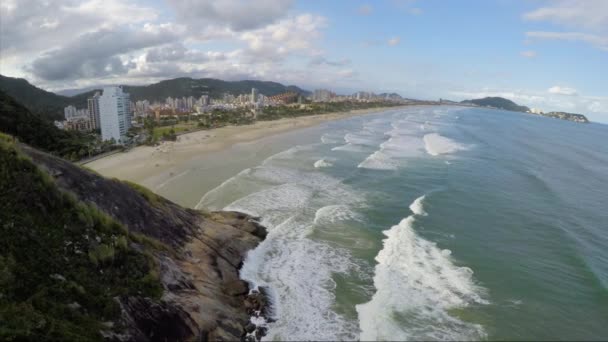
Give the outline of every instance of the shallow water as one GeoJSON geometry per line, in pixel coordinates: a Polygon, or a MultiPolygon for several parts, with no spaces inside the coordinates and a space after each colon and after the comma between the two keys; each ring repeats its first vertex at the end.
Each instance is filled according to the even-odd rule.
{"type": "MultiPolygon", "coordinates": [[[[276,321],[269,324],[268,340],[406,339],[608,339],[608,145],[608,126],[593,124],[585,125],[517,113],[456,107],[411,107],[324,124],[318,127],[284,134],[193,162],[194,169],[213,164],[221,174],[204,181],[205,172],[186,175],[174,181],[204,184],[190,186],[181,203],[216,209],[239,210],[260,217],[269,231],[268,238],[249,254],[240,275],[248,281],[270,289],[276,321]],[[236,175],[209,192],[206,188],[227,174],[236,175]],[[234,167],[221,169],[224,158],[234,167]]],[[[168,198],[180,198],[181,193],[169,193],[168,198]]],[[[166,189],[185,188],[176,183],[166,189]]]]}

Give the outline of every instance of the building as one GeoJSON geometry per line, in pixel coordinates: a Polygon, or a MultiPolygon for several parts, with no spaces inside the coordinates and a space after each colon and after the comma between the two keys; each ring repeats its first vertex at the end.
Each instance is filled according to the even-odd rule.
{"type": "Polygon", "coordinates": [[[258,90],[256,88],[252,88],[251,91],[251,97],[250,102],[256,104],[258,100],[258,90]]]}
{"type": "Polygon", "coordinates": [[[91,122],[89,118],[87,117],[80,117],[78,118],[66,121],[63,124],[63,129],[83,132],[87,132],[92,130],[91,126],[91,122]]]}
{"type": "Polygon", "coordinates": [[[73,118],[77,117],[77,110],[74,106],[70,105],[64,108],[64,116],[66,120],[69,120],[73,118]]]}
{"type": "Polygon", "coordinates": [[[130,95],[124,92],[121,87],[105,87],[102,94],[99,98],[100,119],[102,138],[104,141],[113,139],[119,143],[125,143],[127,139],[126,134],[131,125],[130,95]]]}
{"type": "Polygon", "coordinates": [[[99,97],[102,95],[98,92],[97,92],[93,95],[94,96],[87,99],[88,108],[90,124],[91,124],[91,129],[99,129],[100,127],[100,118],[99,101],[99,97]]]}
{"type": "Polygon", "coordinates": [[[326,102],[330,100],[331,98],[335,97],[335,93],[325,89],[317,89],[313,92],[312,99],[313,101],[318,102],[326,102]]]}
{"type": "Polygon", "coordinates": [[[535,108],[531,108],[530,111],[531,113],[536,114],[543,114],[543,111],[541,109],[535,108]]]}

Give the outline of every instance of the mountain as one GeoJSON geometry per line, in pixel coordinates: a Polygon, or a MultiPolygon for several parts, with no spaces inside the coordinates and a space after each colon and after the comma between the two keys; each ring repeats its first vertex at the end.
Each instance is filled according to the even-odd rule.
{"type": "Polygon", "coordinates": [[[266,235],[265,229],[243,214],[231,212],[205,212],[183,208],[138,185],[102,177],[93,172],[62,159],[15,142],[12,137],[0,133],[0,269],[0,340],[55,341],[59,340],[168,341],[191,340],[240,340],[248,331],[256,333],[256,326],[249,323],[250,316],[256,311],[266,312],[263,290],[249,294],[248,284],[238,278],[239,268],[247,251],[255,247],[266,235]]]}
{"type": "Polygon", "coordinates": [[[151,101],[163,101],[168,97],[189,97],[187,96],[199,97],[206,94],[213,98],[219,98],[225,93],[230,93],[234,95],[250,93],[252,88],[256,88],[260,94],[271,96],[287,92],[294,92],[306,95],[310,93],[295,86],[286,86],[279,83],[266,81],[245,80],[241,81],[225,81],[217,79],[205,78],[201,79],[183,78],[177,78],[175,79],[165,80],[157,83],[145,86],[124,86],[125,91],[129,93],[134,101],[147,99],[151,101]]]}
{"type": "Polygon", "coordinates": [[[24,79],[8,77],[0,75],[0,91],[4,92],[26,106],[31,111],[49,120],[60,120],[63,116],[63,109],[70,104],[70,98],[49,92],[34,86],[24,79]]]}
{"type": "MultiPolygon", "coordinates": [[[[217,99],[225,93],[230,93],[234,95],[250,93],[252,88],[256,88],[260,94],[270,96],[288,92],[294,92],[308,96],[310,92],[293,85],[288,86],[275,82],[251,80],[235,81],[226,81],[209,78],[198,79],[186,78],[175,78],[144,86],[124,86],[125,91],[129,93],[133,101],[146,99],[152,101],[163,101],[168,97],[186,97],[191,96],[198,97],[205,94],[217,99]]],[[[70,97],[56,94],[39,88],[31,84],[25,79],[8,77],[0,75],[0,89],[24,105],[31,111],[49,120],[59,120],[63,118],[63,109],[69,105],[74,105],[79,108],[87,107],[87,98],[101,89],[91,89],[70,97]]]]}
{"type": "Polygon", "coordinates": [[[80,151],[88,148],[91,138],[79,132],[61,130],[56,127],[48,120],[44,118],[39,114],[33,113],[13,98],[0,90],[0,131],[11,135],[18,138],[20,141],[60,156],[70,157],[74,155],[85,154],[80,151]]]}
{"type": "Polygon", "coordinates": [[[484,97],[486,98],[461,101],[461,103],[466,104],[473,104],[478,106],[491,107],[512,111],[523,112],[528,112],[530,109],[527,107],[518,105],[512,101],[504,98],[498,97],[484,97]]]}

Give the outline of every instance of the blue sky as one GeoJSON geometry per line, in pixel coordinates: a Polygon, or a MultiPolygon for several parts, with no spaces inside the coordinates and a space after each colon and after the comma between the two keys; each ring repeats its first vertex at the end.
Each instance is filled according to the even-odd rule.
{"type": "Polygon", "coordinates": [[[42,87],[54,90],[104,84],[143,84],[180,76],[271,80],[312,88],[321,87],[347,93],[359,90],[394,91],[406,97],[429,99],[446,98],[457,100],[487,96],[502,96],[531,107],[584,113],[594,121],[608,121],[608,0],[504,0],[488,1],[392,0],[376,1],[212,0],[54,0],[4,0],[0,6],[0,32],[3,44],[0,56],[0,73],[25,78],[42,87]]]}

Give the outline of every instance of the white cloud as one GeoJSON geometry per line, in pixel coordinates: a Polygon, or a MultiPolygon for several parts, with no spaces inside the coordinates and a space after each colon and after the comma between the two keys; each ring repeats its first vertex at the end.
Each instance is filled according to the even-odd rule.
{"type": "Polygon", "coordinates": [[[397,36],[390,38],[387,43],[391,46],[395,46],[399,44],[401,39],[397,36]]]}
{"type": "Polygon", "coordinates": [[[528,51],[524,51],[520,52],[520,55],[523,57],[529,58],[533,58],[537,56],[537,54],[536,52],[531,50],[526,50],[528,51]]]}
{"type": "Polygon", "coordinates": [[[559,0],[549,2],[549,6],[540,8],[530,12],[523,14],[524,19],[534,21],[549,21],[566,26],[588,28],[586,29],[600,30],[604,31],[608,29],[608,1],[604,0],[559,0]]]}
{"type": "Polygon", "coordinates": [[[552,94],[557,94],[562,95],[573,96],[577,95],[577,93],[576,89],[567,87],[554,86],[550,88],[547,91],[552,94]]]}
{"type": "Polygon", "coordinates": [[[604,37],[597,35],[585,33],[577,32],[556,32],[536,31],[531,32],[526,32],[527,39],[550,40],[556,40],[569,41],[573,42],[578,41],[584,42],[592,45],[602,50],[608,51],[608,37],[604,37]]]}
{"type": "Polygon", "coordinates": [[[255,1],[243,0],[226,0],[222,1],[212,0],[167,0],[170,5],[175,9],[177,16],[179,22],[184,22],[192,28],[199,28],[209,26],[209,24],[216,25],[220,27],[228,27],[235,31],[244,31],[259,28],[272,23],[287,15],[288,11],[291,7],[293,2],[292,0],[259,0],[255,1]]]}
{"type": "Polygon", "coordinates": [[[558,40],[574,42],[577,41],[589,44],[596,48],[608,51],[608,1],[604,0],[556,0],[546,3],[549,5],[523,14],[523,18],[528,21],[535,21],[550,22],[564,27],[566,30],[554,31],[534,31],[525,33],[529,41],[531,39],[542,40],[558,40]]]}
{"type": "Polygon", "coordinates": [[[588,116],[591,120],[608,122],[608,97],[590,96],[581,95],[577,96],[563,96],[562,92],[570,94],[577,92],[570,88],[553,87],[549,89],[558,88],[561,92],[548,91],[544,92],[523,90],[494,89],[490,88],[470,91],[449,91],[449,95],[454,97],[459,100],[498,96],[509,99],[521,105],[527,106],[531,108],[539,108],[544,111],[563,111],[583,114],[588,116]]]}

